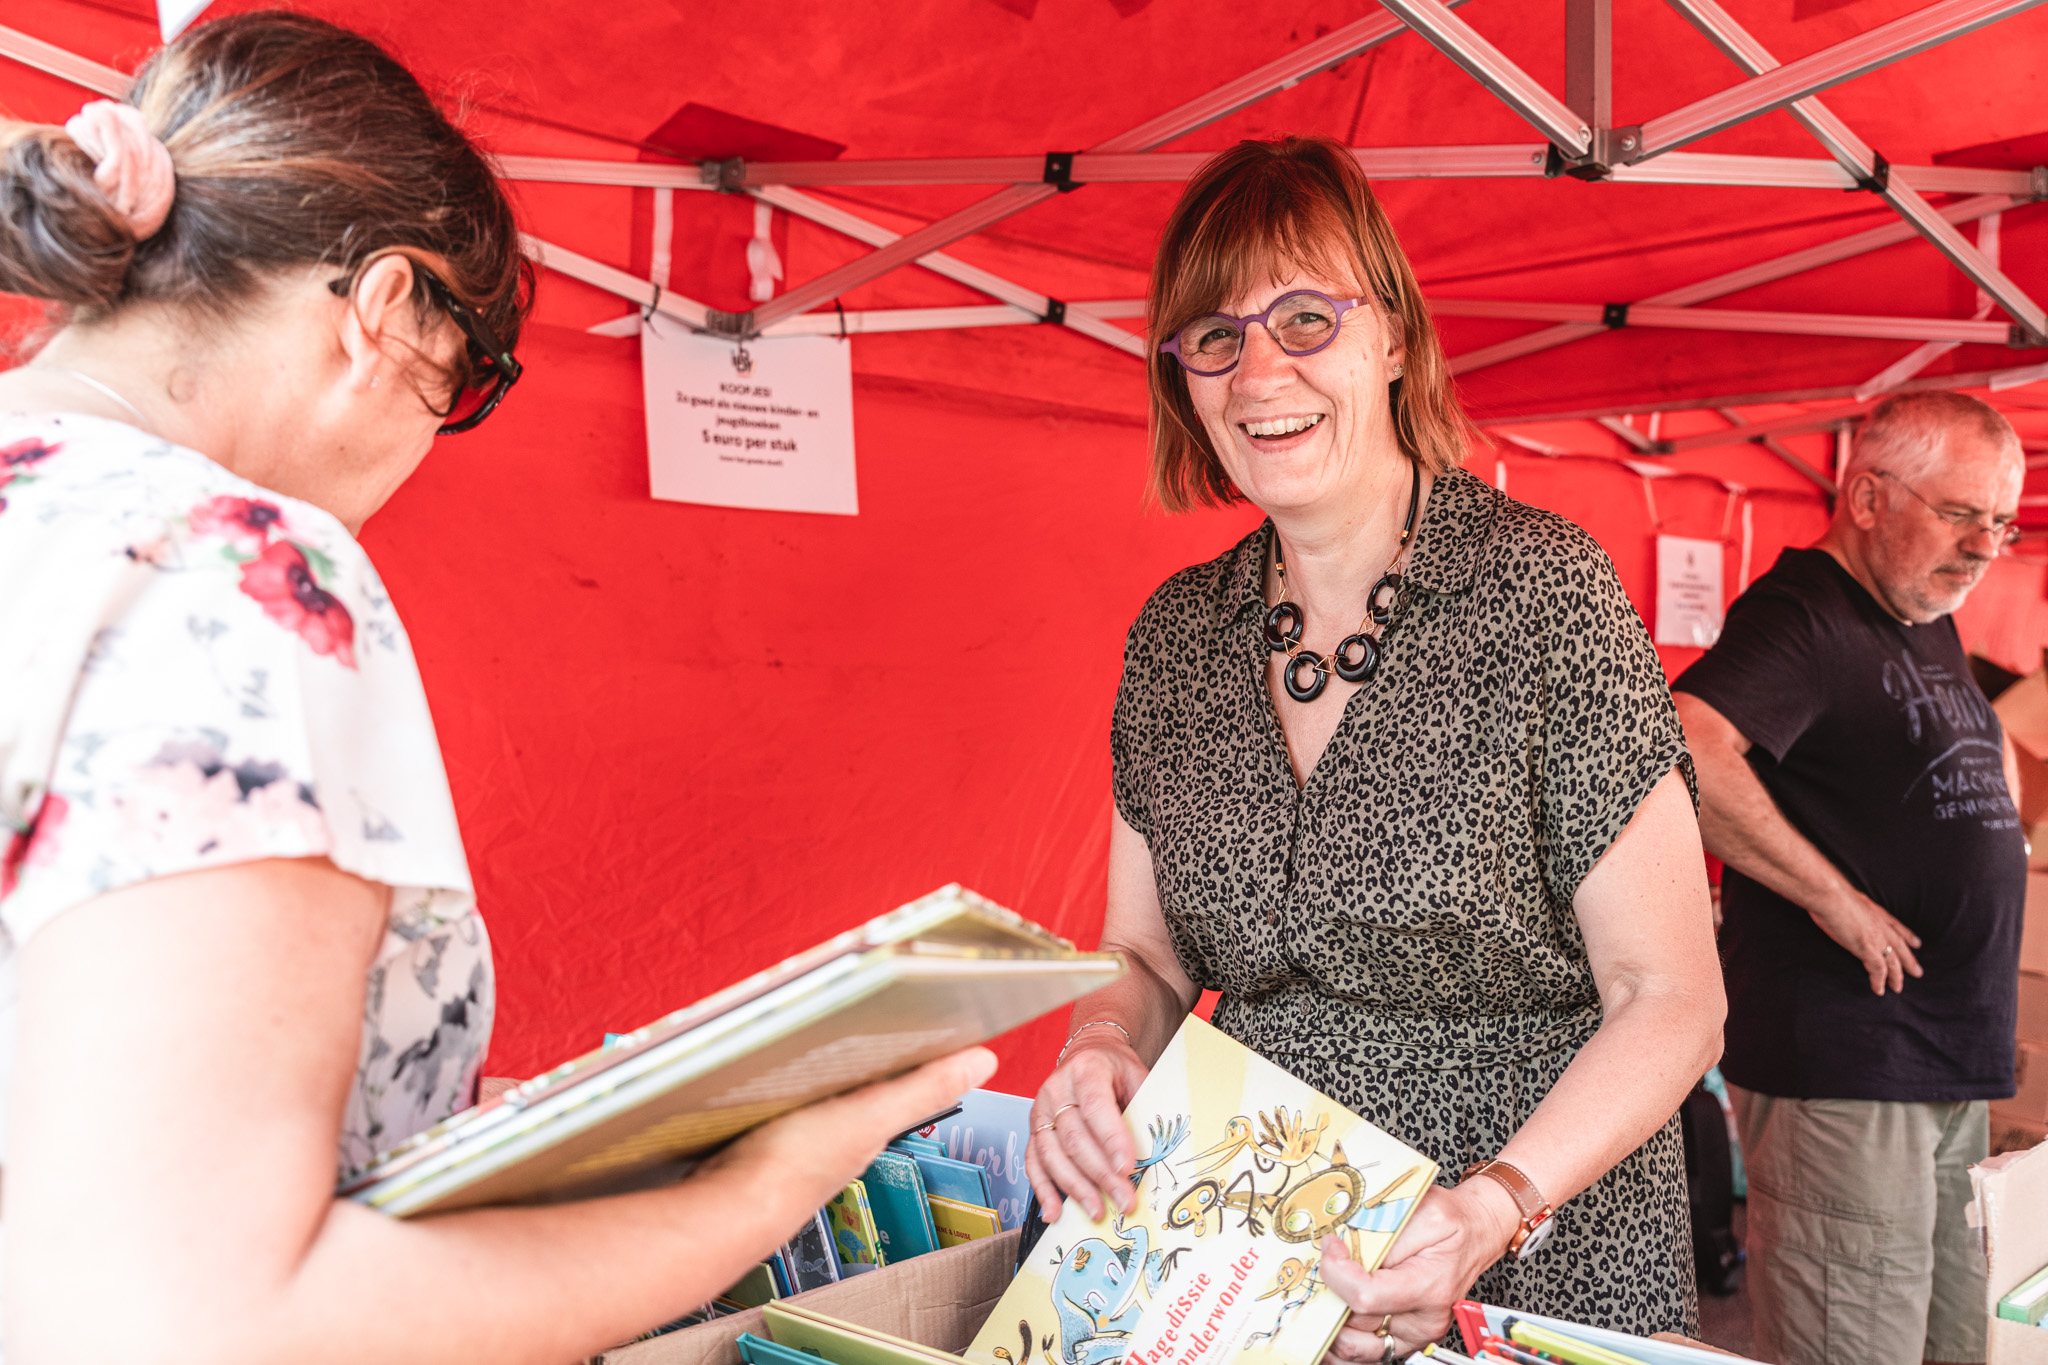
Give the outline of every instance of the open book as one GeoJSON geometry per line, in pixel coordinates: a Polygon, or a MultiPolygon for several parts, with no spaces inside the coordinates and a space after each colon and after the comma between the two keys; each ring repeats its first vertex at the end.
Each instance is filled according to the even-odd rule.
{"type": "Polygon", "coordinates": [[[1190,1016],[1124,1111],[1138,1151],[1137,1212],[1093,1223],[1072,1199],[1025,1259],[1014,1281],[964,1355],[969,1365],[1317,1365],[1350,1312],[1344,1301],[1324,1284],[1319,1270],[1323,1238],[1335,1234],[1367,1269],[1376,1269],[1435,1177],[1436,1164],[1205,1023],[1190,1016]]]}
{"type": "Polygon", "coordinates": [[[561,1200],[667,1183],[688,1174],[695,1157],[783,1113],[994,1037],[1114,980],[1123,969],[1115,954],[1080,953],[1068,942],[957,886],[949,886],[541,1075],[412,1139],[342,1183],[337,1193],[402,1217],[488,1204],[561,1200]]]}

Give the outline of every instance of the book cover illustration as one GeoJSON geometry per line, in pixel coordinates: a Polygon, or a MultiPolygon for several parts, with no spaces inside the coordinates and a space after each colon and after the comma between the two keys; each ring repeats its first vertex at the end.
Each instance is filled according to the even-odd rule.
{"type": "Polygon", "coordinates": [[[941,1250],[985,1237],[993,1237],[1001,1231],[999,1217],[991,1208],[935,1195],[928,1200],[941,1250]]]}
{"type": "Polygon", "coordinates": [[[882,1260],[878,1233],[868,1201],[864,1183],[858,1180],[852,1182],[825,1207],[832,1233],[833,1247],[842,1276],[855,1275],[879,1268],[882,1260]]]}
{"type": "Polygon", "coordinates": [[[863,1173],[862,1180],[878,1236],[883,1265],[890,1265],[939,1249],[928,1203],[928,1194],[914,1158],[904,1153],[885,1149],[863,1173]]]}
{"type": "Polygon", "coordinates": [[[953,1159],[973,1162],[989,1173],[993,1203],[1005,1231],[1019,1228],[1031,1192],[1022,1154],[1030,1128],[1031,1098],[986,1090],[973,1090],[962,1098],[962,1112],[918,1131],[943,1143],[945,1154],[953,1159]]]}
{"type": "Polygon", "coordinates": [[[1348,1307],[1320,1276],[1321,1242],[1334,1233],[1365,1267],[1376,1269],[1437,1173],[1435,1163],[1206,1024],[1190,1016],[1124,1111],[1138,1151],[1137,1212],[1093,1222],[1072,1199],[1046,1231],[964,1357],[978,1365],[1316,1365],[1349,1315],[1348,1307]]]}

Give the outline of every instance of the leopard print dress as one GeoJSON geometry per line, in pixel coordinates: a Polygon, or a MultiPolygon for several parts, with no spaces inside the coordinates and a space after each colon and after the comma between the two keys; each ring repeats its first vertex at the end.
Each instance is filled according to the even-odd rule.
{"type": "MultiPolygon", "coordinates": [[[[1177,573],[1152,595],[1130,632],[1112,728],[1115,804],[1148,843],[1171,941],[1190,979],[1221,994],[1215,1025],[1438,1161],[1447,1185],[1470,1163],[1499,1153],[1600,1023],[1601,1007],[1571,900],[1581,881],[1665,773],[1692,768],[1657,656],[1605,553],[1576,525],[1509,499],[1461,470],[1435,481],[1377,678],[1354,694],[1321,760],[1297,788],[1267,688],[1261,585],[1273,535],[1269,522],[1218,559],[1177,573]]],[[[1697,1303],[1681,1142],[1676,1118],[1561,1210],[1550,1244],[1527,1262],[1503,1261],[1482,1274],[1472,1293],[1485,1301],[1636,1333],[1697,1331],[1697,1303]]]]}

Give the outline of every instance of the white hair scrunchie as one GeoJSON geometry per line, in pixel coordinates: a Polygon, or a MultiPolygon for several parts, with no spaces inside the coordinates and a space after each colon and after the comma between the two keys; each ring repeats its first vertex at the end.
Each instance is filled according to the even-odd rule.
{"type": "Polygon", "coordinates": [[[95,162],[94,181],[124,219],[138,242],[151,236],[163,225],[172,205],[177,183],[169,149],[149,128],[141,113],[129,105],[107,100],[89,102],[64,125],[67,133],[95,162]]]}

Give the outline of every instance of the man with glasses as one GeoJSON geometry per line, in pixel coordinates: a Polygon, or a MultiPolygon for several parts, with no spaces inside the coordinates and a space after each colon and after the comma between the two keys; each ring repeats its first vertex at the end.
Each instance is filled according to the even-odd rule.
{"type": "Polygon", "coordinates": [[[1673,685],[1697,771],[1704,842],[1725,863],[1722,950],[1729,1000],[1723,1068],[1733,1094],[1749,1180],[1750,1268],[1759,1357],[1786,1365],[1893,1365],[1985,1359],[1985,1263],[1963,1213],[1972,1196],[1967,1167],[1987,1154],[1987,1100],[2013,1094],[2017,964],[2026,875],[2011,745],[1969,672],[1951,615],[2010,541],[2026,463],[2013,427],[1983,401],[1932,391],[1890,398],[1872,412],[1843,469],[1831,526],[1815,548],[1789,551],[1731,606],[1721,640],[1673,685]]]}

